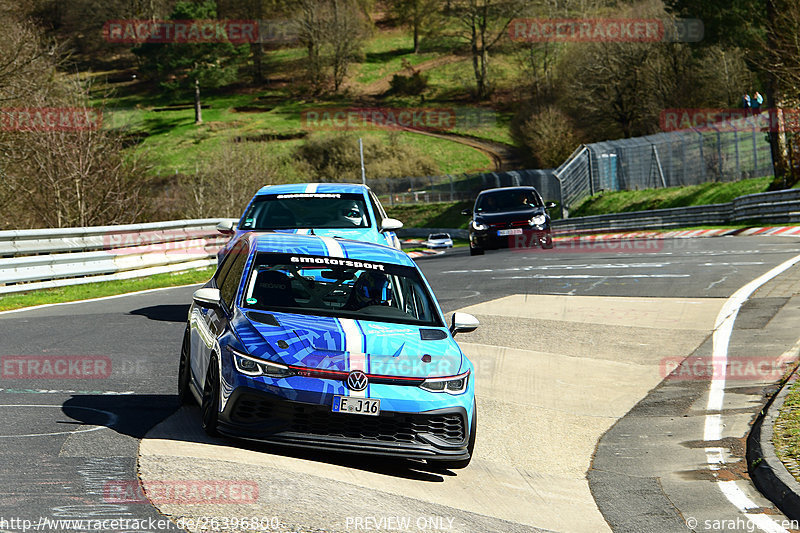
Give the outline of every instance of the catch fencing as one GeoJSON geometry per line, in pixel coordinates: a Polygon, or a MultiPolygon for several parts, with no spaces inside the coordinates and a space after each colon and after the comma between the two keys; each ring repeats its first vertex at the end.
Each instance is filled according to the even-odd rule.
{"type": "Polygon", "coordinates": [[[581,217],[553,221],[553,229],[559,233],[578,233],[600,231],[637,230],[654,229],[668,229],[715,225],[735,225],[744,224],[759,225],[792,224],[800,223],[800,188],[787,190],[752,194],[739,197],[727,203],[610,214],[581,217]]]}
{"type": "Polygon", "coordinates": [[[742,120],[638,137],[582,145],[557,169],[525,170],[472,174],[379,179],[367,180],[387,205],[435,202],[470,201],[482,190],[495,187],[531,185],[537,188],[546,201],[556,202],[562,210],[562,218],[569,217],[569,211],[587,197],[602,191],[634,190],[695,185],[710,182],[724,182],[773,175],[773,162],[767,133],[758,121],[742,120]]]}
{"type": "Polygon", "coordinates": [[[216,264],[216,254],[229,238],[216,231],[216,224],[226,219],[202,219],[141,224],[94,227],[0,231],[0,294],[97,282],[149,276],[155,274],[190,270],[216,264]]]}
{"type": "Polygon", "coordinates": [[[703,127],[632,138],[594,143],[579,147],[568,160],[554,171],[562,186],[563,207],[567,210],[586,197],[601,191],[633,190],[694,185],[710,182],[723,182],[773,175],[773,163],[767,134],[757,126],[726,129],[710,124],[703,127]]]}

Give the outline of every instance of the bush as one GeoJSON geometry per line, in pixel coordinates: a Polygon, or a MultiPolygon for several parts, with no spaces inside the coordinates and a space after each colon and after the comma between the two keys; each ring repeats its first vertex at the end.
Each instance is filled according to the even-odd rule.
{"type": "Polygon", "coordinates": [[[409,76],[397,74],[394,75],[390,83],[392,93],[402,95],[409,95],[414,96],[422,94],[428,88],[428,77],[418,72],[416,72],[409,76]]]}
{"type": "MultiPolygon", "coordinates": [[[[313,136],[304,142],[294,153],[295,162],[301,174],[305,173],[307,181],[344,182],[361,181],[361,170],[358,143],[358,138],[351,134],[328,136],[313,136]]],[[[369,136],[363,138],[366,174],[369,179],[393,177],[434,175],[439,173],[439,168],[431,158],[411,147],[402,144],[399,134],[391,133],[387,141],[377,136],[369,136]]]]}
{"type": "Polygon", "coordinates": [[[547,107],[542,111],[531,116],[520,126],[520,135],[522,144],[530,150],[530,154],[536,165],[541,168],[555,168],[565,161],[579,144],[578,138],[573,128],[569,117],[554,107],[547,107]]]}

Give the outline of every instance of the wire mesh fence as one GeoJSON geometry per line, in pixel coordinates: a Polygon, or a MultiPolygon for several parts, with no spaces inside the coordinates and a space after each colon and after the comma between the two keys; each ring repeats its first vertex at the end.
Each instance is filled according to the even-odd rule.
{"type": "Polygon", "coordinates": [[[695,185],[708,182],[732,181],[773,175],[772,158],[767,131],[755,120],[743,120],[732,123],[705,124],[701,127],[667,132],[641,137],[599,142],[580,146],[558,169],[538,170],[523,170],[474,174],[375,179],[368,180],[368,184],[388,205],[414,203],[466,201],[474,199],[478,192],[488,188],[528,185],[535,186],[546,200],[555,202],[562,208],[562,216],[568,216],[568,211],[586,197],[602,191],[634,190],[695,185]]]}
{"type": "Polygon", "coordinates": [[[709,182],[731,181],[773,175],[772,158],[767,133],[756,125],[749,127],[723,128],[710,124],[703,127],[657,134],[648,136],[595,143],[581,147],[554,172],[562,185],[562,197],[565,208],[573,206],[586,197],[601,191],[635,190],[639,189],[693,185],[709,182]]]}

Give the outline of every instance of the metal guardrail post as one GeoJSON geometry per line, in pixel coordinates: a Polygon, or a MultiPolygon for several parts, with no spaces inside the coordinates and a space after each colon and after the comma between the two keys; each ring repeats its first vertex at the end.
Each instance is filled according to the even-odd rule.
{"type": "Polygon", "coordinates": [[[655,144],[652,144],[652,151],[655,159],[656,165],[657,170],[660,178],[661,183],[663,188],[666,188],[666,183],[658,152],[655,144]]]}

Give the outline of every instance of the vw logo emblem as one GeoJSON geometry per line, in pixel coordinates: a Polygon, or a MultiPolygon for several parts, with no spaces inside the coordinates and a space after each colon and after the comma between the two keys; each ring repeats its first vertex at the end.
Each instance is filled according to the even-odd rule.
{"type": "Polygon", "coordinates": [[[356,369],[355,371],[350,372],[347,378],[347,384],[349,388],[354,391],[362,391],[366,389],[368,384],[368,379],[365,373],[356,369]]]}

